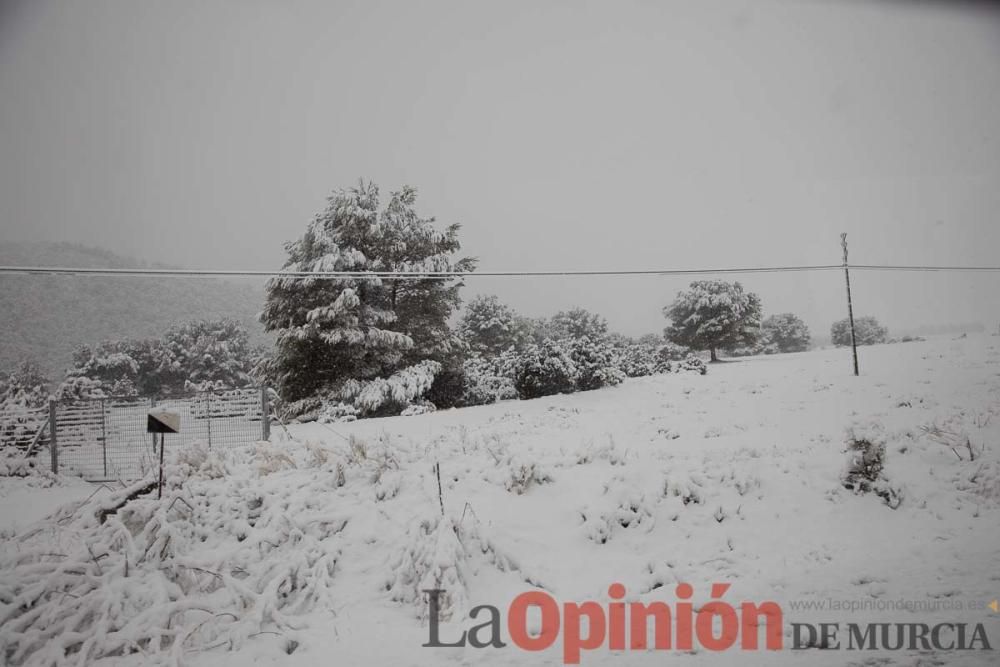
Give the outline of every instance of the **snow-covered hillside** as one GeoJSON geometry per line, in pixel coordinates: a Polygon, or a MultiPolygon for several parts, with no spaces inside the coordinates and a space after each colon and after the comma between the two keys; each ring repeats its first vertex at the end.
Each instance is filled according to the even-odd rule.
{"type": "MultiPolygon", "coordinates": [[[[172,487],[162,501],[136,499],[100,525],[93,512],[113,504],[114,494],[102,488],[84,504],[68,504],[52,517],[27,526],[9,499],[27,502],[24,488],[3,499],[4,537],[0,561],[0,644],[11,661],[56,665],[63,648],[86,651],[86,664],[150,664],[154,660],[194,665],[467,665],[563,664],[562,637],[550,649],[532,654],[509,644],[506,609],[516,595],[540,587],[562,602],[608,601],[608,585],[623,583],[627,600],[676,602],[676,584],[691,583],[696,607],[709,600],[712,583],[731,583],[724,602],[776,601],[783,607],[786,649],[779,653],[690,651],[584,650],[582,664],[995,665],[991,652],[789,651],[791,622],[983,623],[995,649],[1000,642],[1000,615],[982,606],[1000,593],[1000,339],[986,335],[861,348],[862,377],[851,376],[850,352],[843,349],[749,358],[712,365],[708,375],[676,374],[635,379],[603,390],[416,416],[275,428],[273,444],[225,456],[193,449],[171,468],[172,487]],[[893,510],[878,496],[844,489],[845,431],[854,423],[886,441],[885,477],[903,501],[893,510]],[[440,639],[449,642],[477,623],[466,616],[476,604],[499,607],[505,648],[428,648],[426,588],[447,589],[440,639]],[[799,608],[807,604],[862,604],[862,610],[799,608]],[[95,659],[111,649],[137,654],[95,659]]],[[[58,485],[35,490],[41,507],[46,493],[90,494],[94,488],[58,485]]]]}

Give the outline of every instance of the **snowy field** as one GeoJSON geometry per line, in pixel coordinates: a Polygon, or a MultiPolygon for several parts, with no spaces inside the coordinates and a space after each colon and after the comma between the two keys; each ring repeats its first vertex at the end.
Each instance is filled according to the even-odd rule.
{"type": "Polygon", "coordinates": [[[624,584],[628,601],[676,603],[675,585],[691,583],[696,607],[709,600],[712,583],[731,583],[724,602],[777,601],[783,608],[786,648],[781,653],[707,650],[583,651],[581,664],[692,665],[1000,665],[995,652],[789,650],[791,622],[983,623],[994,649],[1000,649],[1000,615],[984,606],[1000,595],[1000,338],[981,335],[861,348],[862,377],[851,377],[849,351],[841,349],[740,359],[712,365],[708,375],[677,374],[635,379],[605,390],[429,414],[326,425],[308,424],[273,430],[273,444],[222,458],[196,451],[173,466],[166,500],[134,500],[99,526],[93,513],[116,499],[107,488],[44,519],[56,504],[90,496],[95,487],[71,482],[27,488],[23,480],[0,480],[3,546],[0,556],[0,641],[11,663],[56,664],[63,648],[81,649],[84,664],[293,665],[472,665],[563,664],[562,637],[550,649],[530,654],[508,643],[507,606],[516,595],[540,586],[561,603],[594,600],[607,607],[609,584],[624,584]],[[846,461],[845,430],[856,422],[885,438],[887,483],[903,497],[895,510],[874,493],[856,494],[839,482],[846,461]],[[449,591],[440,640],[451,641],[477,623],[466,615],[475,604],[499,607],[505,648],[429,648],[425,587],[449,591]],[[830,603],[867,605],[861,610],[797,608],[830,603]],[[908,608],[876,609],[879,600],[908,608]],[[33,611],[15,611],[30,598],[33,611]],[[441,499],[434,467],[440,463],[441,499]]]}

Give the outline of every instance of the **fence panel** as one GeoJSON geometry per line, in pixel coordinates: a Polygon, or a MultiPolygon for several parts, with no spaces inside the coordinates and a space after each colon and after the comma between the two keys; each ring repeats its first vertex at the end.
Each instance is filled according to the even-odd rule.
{"type": "Polygon", "coordinates": [[[204,391],[187,395],[156,398],[119,397],[58,402],[55,406],[55,426],[59,473],[79,475],[91,481],[135,480],[156,467],[158,438],[146,432],[147,413],[154,406],[179,412],[181,420],[181,433],[164,435],[164,446],[168,449],[198,441],[211,448],[229,448],[248,445],[262,439],[268,431],[268,412],[261,388],[204,391]]]}
{"type": "Polygon", "coordinates": [[[48,406],[34,407],[17,406],[6,410],[0,414],[0,448],[12,447],[24,451],[33,446],[37,450],[40,446],[47,445],[49,438],[43,433],[48,421],[48,406]]]}

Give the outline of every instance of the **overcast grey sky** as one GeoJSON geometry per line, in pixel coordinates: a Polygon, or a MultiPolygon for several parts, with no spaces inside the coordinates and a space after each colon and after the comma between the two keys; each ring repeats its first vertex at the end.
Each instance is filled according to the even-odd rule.
{"type": "MultiPolygon", "coordinates": [[[[984,5],[907,2],[375,2],[144,2],[103,0],[51,2],[7,2],[0,14],[0,240],[67,240],[188,267],[277,269],[283,262],[282,242],[298,236],[330,190],[370,177],[388,191],[408,182],[420,189],[421,212],[464,225],[463,243],[484,270],[658,268],[839,262],[839,232],[849,232],[854,262],[1000,264],[1000,14],[984,5]]],[[[467,294],[492,291],[533,316],[578,303],[601,312],[627,334],[662,329],[660,309],[687,280],[684,279],[472,280],[467,294]]],[[[857,275],[856,312],[877,314],[896,329],[948,319],[1000,321],[1000,276],[857,275]]],[[[747,276],[742,282],[762,295],[768,312],[799,311],[822,336],[832,319],[845,315],[841,274],[747,276]]]]}

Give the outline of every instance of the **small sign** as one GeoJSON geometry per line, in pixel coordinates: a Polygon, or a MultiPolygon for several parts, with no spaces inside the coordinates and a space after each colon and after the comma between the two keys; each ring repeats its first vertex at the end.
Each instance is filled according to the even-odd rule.
{"type": "Polygon", "coordinates": [[[178,433],[180,430],[180,413],[164,409],[155,409],[148,412],[147,428],[147,432],[152,433],[178,433]]]}

